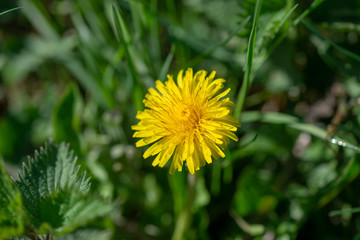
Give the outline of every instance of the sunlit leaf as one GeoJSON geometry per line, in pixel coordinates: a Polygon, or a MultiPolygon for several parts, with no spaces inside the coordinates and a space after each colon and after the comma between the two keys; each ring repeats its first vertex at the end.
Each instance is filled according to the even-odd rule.
{"type": "Polygon", "coordinates": [[[79,166],[76,165],[76,159],[73,154],[69,149],[69,145],[63,143],[58,146],[50,142],[45,145],[45,147],[35,152],[34,158],[29,158],[27,163],[23,163],[23,173],[19,173],[19,180],[15,181],[21,192],[24,205],[32,221],[36,228],[40,228],[39,232],[53,231],[57,233],[63,233],[71,231],[97,216],[104,215],[112,209],[112,205],[94,197],[88,197],[88,193],[90,189],[90,179],[86,177],[85,172],[79,174],[79,166]]]}

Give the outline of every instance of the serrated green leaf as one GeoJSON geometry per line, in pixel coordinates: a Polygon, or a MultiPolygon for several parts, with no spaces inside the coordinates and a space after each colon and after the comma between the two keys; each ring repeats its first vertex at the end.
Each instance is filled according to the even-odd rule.
{"type": "Polygon", "coordinates": [[[64,235],[59,237],[56,237],[55,240],[96,240],[100,239],[102,240],[106,240],[110,239],[111,235],[112,234],[108,231],[100,230],[87,229],[83,229],[85,230],[78,230],[73,233],[64,235]]]}
{"type": "Polygon", "coordinates": [[[81,199],[80,201],[72,202],[74,203],[68,205],[69,207],[69,211],[67,211],[64,217],[64,225],[66,226],[70,226],[79,222],[87,221],[92,219],[98,216],[111,211],[112,207],[112,205],[97,199],[90,198],[88,199],[81,199]]]}
{"type": "Polygon", "coordinates": [[[62,213],[64,213],[63,218],[63,227],[57,229],[57,232],[62,233],[70,232],[77,227],[82,225],[91,220],[99,216],[103,216],[108,213],[113,209],[113,205],[100,199],[97,199],[93,197],[87,198],[83,197],[79,198],[74,197],[74,198],[62,205],[62,213]]]}
{"type": "Polygon", "coordinates": [[[23,165],[23,173],[19,173],[19,180],[15,181],[21,192],[24,205],[34,225],[41,232],[39,233],[53,231],[58,234],[69,232],[73,230],[97,216],[102,215],[108,212],[112,209],[112,205],[91,197],[87,196],[90,189],[90,179],[85,177],[85,172],[79,175],[79,166],[76,166],[76,159],[73,155],[73,152],[68,150],[70,145],[63,143],[58,146],[50,142],[45,145],[45,147],[40,149],[40,152],[36,151],[34,158],[29,158],[28,163],[23,165]]]}
{"type": "Polygon", "coordinates": [[[0,159],[0,234],[0,240],[5,239],[19,235],[21,235],[24,229],[24,223],[22,205],[20,192],[18,190],[12,183],[4,168],[3,162],[0,159]]]}
{"type": "MultiPolygon", "coordinates": [[[[46,239],[47,235],[49,239],[60,240],[99,240],[99,239],[103,240],[107,240],[111,238],[111,232],[107,230],[89,229],[80,229],[72,233],[67,234],[60,236],[53,236],[49,234],[39,234],[37,235],[38,239],[46,239]]],[[[32,240],[25,236],[20,236],[18,237],[11,238],[11,240],[32,240]]]]}
{"type": "Polygon", "coordinates": [[[30,239],[24,236],[18,236],[20,237],[14,237],[10,239],[12,240],[30,240],[30,239]]]}

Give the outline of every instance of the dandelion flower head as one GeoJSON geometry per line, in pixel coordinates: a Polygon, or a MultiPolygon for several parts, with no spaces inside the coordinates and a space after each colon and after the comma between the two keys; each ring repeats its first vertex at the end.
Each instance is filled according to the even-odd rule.
{"type": "Polygon", "coordinates": [[[190,67],[185,73],[181,70],[177,76],[177,84],[171,75],[167,75],[168,80],[163,83],[157,79],[155,88],[150,88],[143,101],[145,105],[146,109],[138,112],[136,118],[140,120],[138,124],[131,127],[135,132],[133,137],[141,139],[135,143],[138,148],[147,145],[152,144],[143,155],[144,158],[157,155],[151,165],[163,167],[172,156],[172,162],[170,168],[171,175],[177,170],[182,171],[183,163],[185,162],[190,173],[193,174],[207,163],[211,163],[213,159],[217,159],[220,157],[226,157],[223,151],[227,146],[230,139],[237,141],[238,139],[234,132],[240,124],[231,114],[230,108],[233,104],[229,98],[223,98],[229,93],[230,89],[217,94],[224,86],[225,80],[220,78],[214,80],[215,74],[214,70],[208,77],[206,71],[201,70],[193,74],[193,70],[190,67]]]}

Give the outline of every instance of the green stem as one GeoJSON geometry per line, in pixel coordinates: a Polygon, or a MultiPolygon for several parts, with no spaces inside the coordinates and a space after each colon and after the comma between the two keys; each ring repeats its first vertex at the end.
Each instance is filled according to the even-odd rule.
{"type": "Polygon", "coordinates": [[[325,1],[326,0],[315,0],[310,6],[310,7],[305,10],[299,17],[295,19],[292,25],[295,26],[303,19],[313,10],[319,6],[319,5],[325,1]]]}
{"type": "MultiPolygon", "coordinates": [[[[257,24],[261,8],[262,2],[261,0],[257,0],[255,10],[252,29],[250,35],[248,46],[247,59],[246,66],[243,83],[237,98],[237,103],[235,107],[234,116],[238,119],[241,113],[244,106],[246,96],[247,92],[251,85],[252,81],[251,74],[252,64],[254,56],[254,50],[257,27],[257,24]]],[[[273,45],[269,49],[267,52],[267,57],[265,57],[263,61],[265,61],[270,55],[280,44],[285,38],[288,34],[288,30],[292,27],[296,26],[300,22],[313,10],[318,6],[326,0],[315,0],[308,9],[307,9],[298,17],[292,22],[291,26],[279,37],[277,39],[273,45]]],[[[289,15],[293,10],[295,10],[296,6],[290,11],[289,15]]]]}
{"type": "Polygon", "coordinates": [[[195,197],[196,188],[196,175],[191,175],[189,172],[188,179],[187,193],[185,205],[177,220],[172,238],[172,240],[180,240],[184,239],[184,234],[190,225],[191,223],[192,218],[191,211],[195,197]]]}
{"type": "Polygon", "coordinates": [[[240,91],[238,95],[237,102],[234,113],[235,118],[239,118],[241,112],[243,108],[247,92],[252,82],[251,75],[252,66],[254,55],[255,42],[257,29],[258,21],[263,1],[261,0],[257,0],[256,3],[253,21],[252,29],[250,34],[247,53],[246,66],[243,83],[242,84],[240,91]]]}
{"type": "Polygon", "coordinates": [[[17,10],[23,8],[21,7],[15,7],[17,8],[13,8],[0,13],[0,16],[7,13],[17,10]]]}

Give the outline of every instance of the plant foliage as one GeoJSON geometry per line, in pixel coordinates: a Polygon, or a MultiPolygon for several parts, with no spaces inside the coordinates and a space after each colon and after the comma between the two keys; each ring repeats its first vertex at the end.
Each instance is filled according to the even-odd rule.
{"type": "Polygon", "coordinates": [[[0,156],[4,163],[0,168],[0,240],[11,238],[18,239],[169,239],[173,234],[173,239],[360,239],[359,193],[357,189],[360,183],[360,77],[360,32],[359,23],[360,1],[230,0],[116,0],[112,1],[90,0],[56,0],[52,1],[30,0],[4,0],[0,4],[0,156]],[[136,124],[136,111],[144,108],[143,100],[148,88],[154,87],[157,78],[161,81],[187,67],[196,70],[216,71],[216,76],[224,79],[241,125],[236,134],[240,142],[229,144],[225,157],[200,170],[194,178],[187,178],[187,170],[170,176],[165,169],[155,169],[142,157],[144,149],[136,149],[131,126],[136,124]],[[23,158],[49,139],[69,143],[74,154],[68,145],[49,143],[27,161],[18,177],[14,169],[20,168],[23,158]],[[122,203],[113,209],[112,201],[122,203]]]}
{"type": "Polygon", "coordinates": [[[90,188],[90,178],[86,178],[86,172],[79,174],[80,166],[76,164],[76,158],[70,150],[68,144],[62,143],[58,146],[50,141],[39,151],[35,151],[35,157],[29,157],[27,163],[23,163],[23,173],[19,172],[19,180],[14,180],[20,190],[25,208],[35,228],[41,231],[51,231],[59,234],[69,232],[98,216],[106,214],[112,209],[112,205],[104,202],[96,198],[88,196],[90,188]]]}
{"type": "Polygon", "coordinates": [[[22,209],[22,205],[20,192],[14,185],[11,181],[4,168],[4,163],[0,159],[0,234],[0,239],[6,239],[13,236],[21,235],[24,229],[24,214],[22,209]]]}

